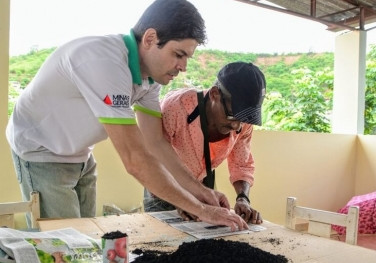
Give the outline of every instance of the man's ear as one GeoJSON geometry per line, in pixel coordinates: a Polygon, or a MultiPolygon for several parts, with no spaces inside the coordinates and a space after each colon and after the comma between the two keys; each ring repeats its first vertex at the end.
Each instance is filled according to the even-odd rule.
{"type": "Polygon", "coordinates": [[[142,38],[141,43],[144,47],[146,49],[148,49],[153,46],[153,45],[158,43],[159,41],[156,30],[154,28],[150,28],[146,30],[142,38]]]}
{"type": "Polygon", "coordinates": [[[220,92],[218,87],[216,86],[212,86],[212,87],[209,91],[209,96],[211,100],[221,99],[220,98],[220,92]]]}

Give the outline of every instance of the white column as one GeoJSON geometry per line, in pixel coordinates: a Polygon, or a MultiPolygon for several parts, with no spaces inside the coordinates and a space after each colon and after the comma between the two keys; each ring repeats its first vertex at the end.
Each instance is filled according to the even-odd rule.
{"type": "Polygon", "coordinates": [[[350,31],[336,37],[335,44],[334,73],[333,108],[331,123],[332,121],[332,133],[349,134],[364,134],[364,119],[365,95],[366,41],[366,31],[350,31]]]}
{"type": "Polygon", "coordinates": [[[0,0],[0,203],[20,200],[21,196],[13,165],[11,158],[11,154],[8,142],[6,141],[5,130],[8,120],[8,86],[9,64],[9,40],[10,18],[10,0],[0,0]]]}

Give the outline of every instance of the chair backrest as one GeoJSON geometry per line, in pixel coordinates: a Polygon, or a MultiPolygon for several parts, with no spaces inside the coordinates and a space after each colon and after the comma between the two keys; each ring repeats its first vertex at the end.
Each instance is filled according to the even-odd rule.
{"type": "Polygon", "coordinates": [[[30,213],[31,218],[32,228],[38,228],[37,220],[40,218],[40,211],[39,192],[30,192],[30,201],[16,202],[0,203],[0,226],[6,226],[11,228],[15,228],[14,215],[20,213],[30,213]]]}
{"type": "Polygon", "coordinates": [[[297,206],[297,199],[294,197],[288,197],[287,200],[286,215],[286,219],[285,226],[291,229],[295,229],[296,220],[297,218],[308,220],[308,233],[319,236],[330,238],[332,227],[332,225],[337,225],[346,227],[346,243],[356,245],[357,243],[358,228],[359,212],[359,207],[355,206],[349,207],[348,214],[345,214],[328,211],[321,210],[299,206],[297,206]]]}

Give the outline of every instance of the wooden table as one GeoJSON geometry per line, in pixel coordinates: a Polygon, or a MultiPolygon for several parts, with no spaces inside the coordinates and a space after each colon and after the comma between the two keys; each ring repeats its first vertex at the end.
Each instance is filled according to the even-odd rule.
{"type": "MultiPolygon", "coordinates": [[[[283,255],[293,263],[304,262],[311,263],[316,262],[367,263],[376,262],[376,251],[338,241],[291,230],[279,225],[274,224],[266,221],[262,225],[268,229],[262,231],[224,237],[222,239],[236,241],[247,242],[252,246],[274,254],[279,254],[283,255]]],[[[98,239],[105,233],[118,230],[128,234],[130,243],[130,251],[138,248],[168,251],[176,250],[179,245],[184,242],[188,242],[196,240],[194,237],[179,231],[165,223],[160,221],[145,213],[136,213],[123,215],[91,218],[73,219],[45,220],[39,220],[40,230],[44,231],[51,230],[55,230],[61,228],[72,227],[85,234],[93,238],[98,239]]]]}

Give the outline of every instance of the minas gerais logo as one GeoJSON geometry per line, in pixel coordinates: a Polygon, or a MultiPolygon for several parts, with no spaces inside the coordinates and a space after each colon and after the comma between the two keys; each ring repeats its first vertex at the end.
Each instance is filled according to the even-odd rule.
{"type": "Polygon", "coordinates": [[[109,96],[111,95],[106,95],[104,99],[103,100],[104,103],[112,107],[120,107],[129,108],[129,96],[127,95],[115,95],[109,96]]]}

